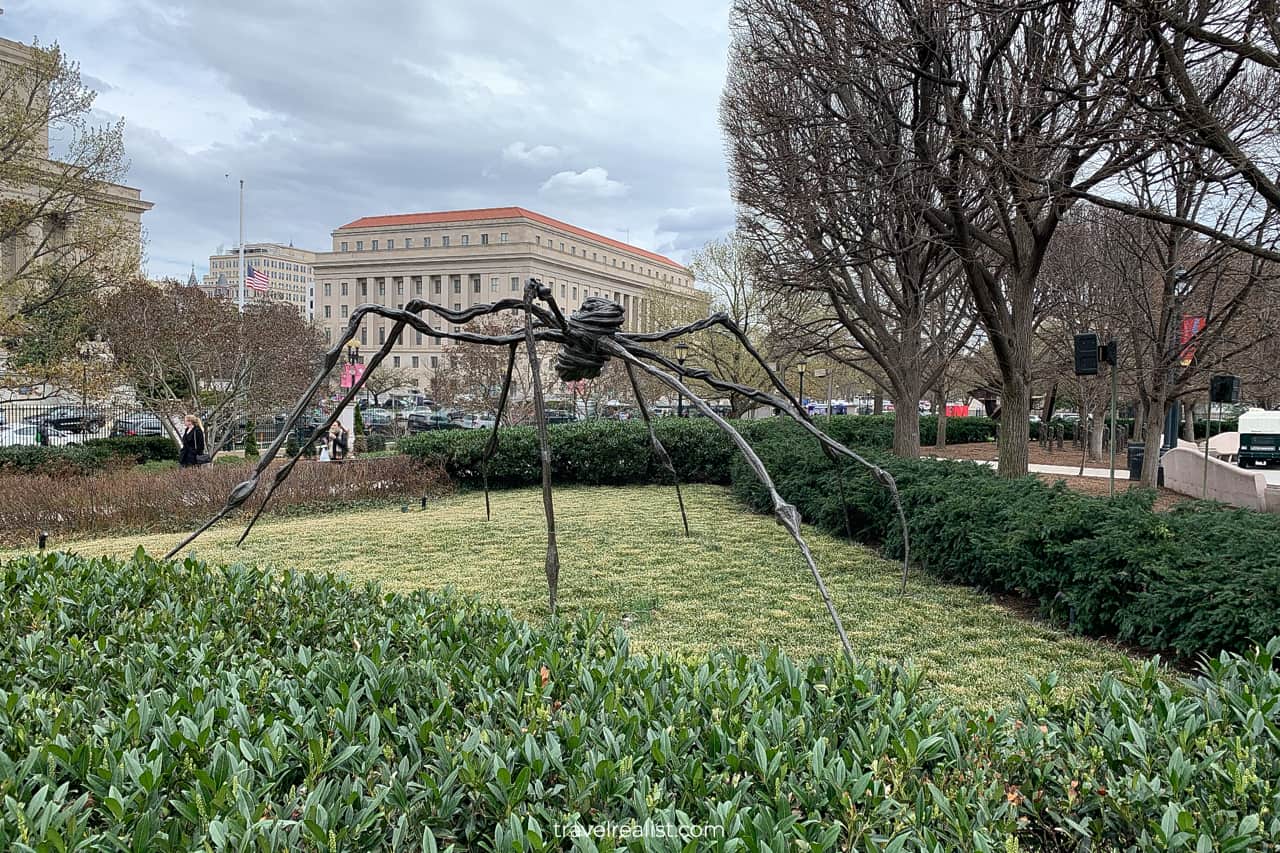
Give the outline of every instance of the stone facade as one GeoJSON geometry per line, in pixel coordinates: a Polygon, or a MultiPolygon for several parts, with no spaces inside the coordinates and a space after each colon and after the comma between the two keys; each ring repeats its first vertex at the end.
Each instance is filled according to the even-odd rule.
{"type": "MultiPolygon", "coordinates": [[[[534,276],[548,286],[567,315],[591,295],[606,296],[620,303],[626,312],[625,330],[647,330],[666,325],[674,315],[707,312],[708,297],[694,288],[692,271],[667,258],[519,207],[366,217],[332,231],[333,250],[316,255],[316,322],[330,341],[338,340],[356,306],[372,302],[397,308],[414,299],[423,299],[457,310],[510,297],[520,298],[525,280],[534,276]]],[[[447,342],[409,330],[385,363],[411,371],[420,380],[440,365],[447,342]]],[[[371,350],[382,343],[392,323],[375,318],[365,322],[356,341],[371,350]]]]}
{"type": "MultiPolygon", "coordinates": [[[[295,309],[304,318],[311,320],[315,317],[314,282],[313,266],[317,252],[274,243],[245,243],[245,266],[268,273],[270,288],[266,293],[245,288],[246,302],[268,302],[287,305],[295,309]]],[[[240,255],[237,247],[229,252],[211,255],[209,259],[209,269],[200,286],[210,297],[238,301],[240,255]]]]}

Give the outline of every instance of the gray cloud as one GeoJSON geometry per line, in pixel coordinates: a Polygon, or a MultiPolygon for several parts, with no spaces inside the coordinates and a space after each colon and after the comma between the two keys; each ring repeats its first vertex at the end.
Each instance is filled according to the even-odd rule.
{"type": "Polygon", "coordinates": [[[331,230],[362,215],[516,203],[684,260],[687,251],[733,227],[717,113],[727,45],[727,2],[703,6],[670,0],[612,5],[607,14],[589,0],[524,5],[488,0],[459,4],[390,0],[358,7],[332,0],[20,0],[6,6],[5,23],[59,43],[101,87],[96,106],[104,117],[125,116],[130,178],[157,207],[145,216],[151,275],[185,274],[193,260],[201,268],[218,245],[236,242],[236,180],[246,179],[246,237],[327,249],[331,230]]]}

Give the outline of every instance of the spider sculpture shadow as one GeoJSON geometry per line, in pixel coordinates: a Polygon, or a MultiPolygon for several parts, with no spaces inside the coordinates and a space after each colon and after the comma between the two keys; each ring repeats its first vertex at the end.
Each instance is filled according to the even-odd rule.
{"type": "MultiPolygon", "coordinates": [[[[548,287],[532,277],[526,284],[522,299],[509,298],[455,312],[422,300],[411,301],[401,310],[370,304],[358,306],[341,337],[326,353],[322,369],[296,404],[276,439],[262,456],[249,479],[233,488],[224,507],[170,551],[166,558],[174,557],[215,523],[245,504],[258,488],[262,474],[274,460],[309,403],[324,384],[368,314],[394,321],[386,342],[370,358],[363,373],[324,422],[313,430],[304,447],[325,434],[408,327],[432,337],[507,348],[508,359],[492,432],[482,456],[486,513],[489,518],[488,463],[498,448],[500,423],[505,409],[519,351],[523,345],[531,375],[540,452],[542,492],[547,531],[545,567],[551,613],[556,611],[559,563],[550,470],[550,452],[538,354],[539,341],[559,345],[554,370],[563,382],[595,378],[611,357],[624,363],[655,456],[673,479],[686,536],[689,532],[686,512],[672,460],[655,434],[637,375],[644,372],[683,396],[728,435],[771,497],[774,514],[799,547],[831,619],[846,657],[853,659],[848,637],[809,547],[801,534],[799,511],[781,497],[760,458],[738,431],[684,383],[694,378],[717,390],[740,394],[789,416],[813,437],[836,466],[843,505],[842,459],[849,459],[867,468],[873,478],[887,489],[897,509],[904,545],[902,582],[905,590],[909,560],[906,520],[893,476],[821,431],[728,315],[716,314],[686,325],[652,333],[623,333],[624,310],[612,300],[593,296],[566,319],[548,287]],[[649,346],[717,326],[732,334],[766,374],[777,395],[718,378],[708,370],[677,364],[649,346]],[[507,334],[489,335],[433,327],[419,315],[427,311],[457,328],[477,318],[511,310],[525,314],[523,327],[507,334]]],[[[242,544],[273,495],[301,458],[301,453],[281,465],[237,544],[242,544]]]]}

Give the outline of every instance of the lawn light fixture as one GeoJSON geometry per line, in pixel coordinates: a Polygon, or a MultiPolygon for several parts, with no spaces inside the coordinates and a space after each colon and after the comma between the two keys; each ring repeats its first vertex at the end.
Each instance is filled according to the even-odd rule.
{"type": "MultiPolygon", "coordinates": [[[[348,348],[368,315],[392,321],[392,329],[326,419],[315,426],[305,446],[325,435],[408,328],[434,338],[507,349],[507,366],[490,436],[480,460],[487,518],[491,517],[488,483],[490,462],[498,448],[502,421],[518,356],[524,351],[532,387],[541,468],[546,537],[545,569],[551,614],[557,613],[559,562],[551,480],[551,454],[538,343],[558,345],[553,367],[560,382],[574,382],[597,378],[611,358],[623,364],[654,455],[673,481],[685,534],[689,535],[686,511],[674,465],[654,429],[638,377],[643,373],[685,398],[728,437],[769,494],[776,519],[796,543],[828,613],[846,658],[853,661],[852,647],[815,560],[803,536],[799,511],[783,499],[761,459],[735,427],[685,384],[693,378],[720,392],[742,395],[758,405],[775,407],[811,436],[833,464],[847,458],[865,468],[873,480],[885,488],[894,503],[903,538],[903,584],[905,589],[910,556],[906,518],[892,475],[818,429],[800,401],[787,390],[778,373],[766,364],[745,333],[727,314],[719,313],[678,327],[646,333],[624,331],[624,308],[609,298],[589,297],[567,318],[553,297],[552,289],[535,278],[529,278],[521,298],[508,298],[455,311],[417,298],[399,309],[376,304],[359,305],[336,343],[327,351],[322,368],[297,402],[279,433],[246,480],[232,489],[223,508],[169,551],[167,558],[173,558],[210,527],[245,504],[255,494],[268,468],[273,470],[271,482],[239,540],[242,544],[277,489],[284,483],[301,457],[294,457],[277,466],[273,462],[314,396],[324,385],[348,348]],[[699,367],[684,366],[688,345],[679,338],[712,328],[727,331],[767,374],[769,392],[737,383],[699,367]],[[523,314],[524,326],[501,334],[484,334],[464,329],[465,324],[503,312],[523,314]],[[675,361],[654,347],[675,340],[675,361]],[[438,328],[428,319],[441,318],[438,328]]],[[[843,497],[844,465],[836,464],[837,484],[843,497]]]]}

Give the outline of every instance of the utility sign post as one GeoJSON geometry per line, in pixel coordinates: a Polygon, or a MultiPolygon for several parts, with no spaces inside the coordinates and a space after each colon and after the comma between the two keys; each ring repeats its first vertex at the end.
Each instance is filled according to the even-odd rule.
{"type": "Polygon", "coordinates": [[[1110,417],[1110,495],[1114,497],[1116,431],[1118,384],[1117,372],[1118,360],[1118,345],[1114,340],[1100,346],[1098,334],[1090,332],[1074,335],[1074,371],[1077,376],[1097,376],[1100,363],[1110,364],[1111,386],[1110,417]]]}

